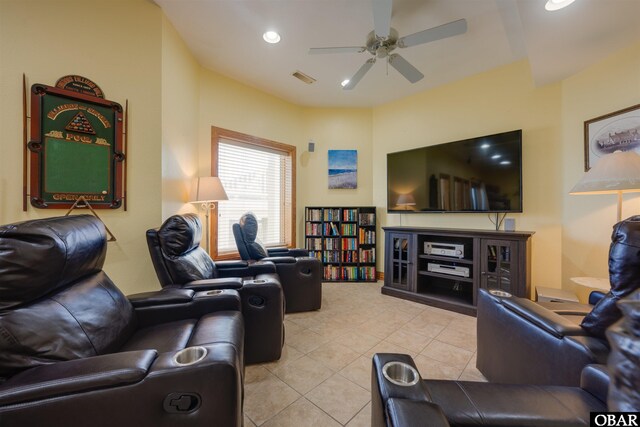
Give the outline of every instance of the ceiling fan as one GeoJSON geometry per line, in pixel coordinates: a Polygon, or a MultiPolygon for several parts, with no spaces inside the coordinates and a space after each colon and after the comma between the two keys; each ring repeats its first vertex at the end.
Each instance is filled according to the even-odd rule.
{"type": "Polygon", "coordinates": [[[415,83],[423,78],[423,74],[400,55],[392,52],[397,48],[405,48],[430,42],[465,33],[467,29],[467,23],[465,19],[458,20],[399,38],[398,32],[390,26],[392,11],[392,0],[372,0],[373,6],[374,30],[368,34],[365,46],[311,48],[308,54],[359,53],[367,51],[374,57],[367,60],[342,89],[347,90],[352,90],[371,68],[378,58],[387,58],[388,63],[409,81],[415,83]]]}

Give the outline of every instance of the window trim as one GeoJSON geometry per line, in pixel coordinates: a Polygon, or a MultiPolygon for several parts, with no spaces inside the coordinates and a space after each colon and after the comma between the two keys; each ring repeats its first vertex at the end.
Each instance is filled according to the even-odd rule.
{"type": "MultiPolygon", "coordinates": [[[[295,247],[296,241],[296,147],[292,145],[277,142],[231,130],[212,126],[211,129],[211,176],[218,176],[218,153],[219,141],[221,138],[256,146],[270,148],[287,154],[291,159],[291,231],[290,229],[291,241],[288,248],[295,247]]],[[[218,253],[218,214],[210,216],[210,253],[211,257],[216,260],[240,259],[238,251],[218,253]]],[[[216,201],[214,212],[217,212],[218,204],[216,201]]]]}

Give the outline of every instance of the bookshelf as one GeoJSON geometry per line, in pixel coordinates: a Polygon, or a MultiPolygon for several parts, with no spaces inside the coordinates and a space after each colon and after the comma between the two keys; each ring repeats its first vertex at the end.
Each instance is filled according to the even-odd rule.
{"type": "Polygon", "coordinates": [[[376,282],[376,207],[305,207],[305,247],[310,251],[310,255],[319,259],[323,264],[323,281],[376,282]]]}

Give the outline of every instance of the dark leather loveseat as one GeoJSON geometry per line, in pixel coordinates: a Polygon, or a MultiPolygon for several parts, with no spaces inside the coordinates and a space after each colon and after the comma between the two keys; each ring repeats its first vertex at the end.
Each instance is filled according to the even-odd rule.
{"type": "Polygon", "coordinates": [[[249,263],[245,261],[224,261],[214,262],[200,245],[202,233],[201,223],[198,216],[193,214],[171,216],[157,229],[148,229],[146,236],[151,258],[160,283],[164,289],[173,288],[196,291],[205,291],[225,289],[236,289],[240,295],[245,327],[245,362],[249,364],[273,361],[280,358],[284,341],[284,298],[280,280],[273,263],[269,262],[249,263]]]}
{"type": "Polygon", "coordinates": [[[242,426],[243,376],[243,323],[238,292],[229,289],[215,295],[176,288],[126,298],[102,270],[107,248],[105,228],[94,216],[81,215],[28,221],[0,227],[0,423],[3,427],[18,426],[171,426],[190,425],[242,426]]]}
{"type": "Polygon", "coordinates": [[[616,306],[616,302],[640,287],[640,216],[635,216],[620,222],[614,226],[609,254],[609,271],[611,290],[592,307],[570,303],[536,303],[524,298],[496,295],[481,289],[478,295],[477,328],[478,349],[477,354],[477,368],[492,382],[520,384],[546,384],[579,386],[582,369],[585,365],[595,363],[606,363],[610,348],[605,336],[605,330],[621,317],[621,312],[616,306]]]}
{"type": "Polygon", "coordinates": [[[313,257],[309,257],[309,250],[297,248],[264,248],[257,239],[258,231],[258,221],[254,214],[246,213],[240,219],[238,223],[233,224],[232,229],[239,254],[243,260],[252,262],[259,261],[269,261],[274,263],[282,285],[285,297],[287,313],[320,310],[322,302],[322,281],[323,269],[321,261],[313,257]]]}

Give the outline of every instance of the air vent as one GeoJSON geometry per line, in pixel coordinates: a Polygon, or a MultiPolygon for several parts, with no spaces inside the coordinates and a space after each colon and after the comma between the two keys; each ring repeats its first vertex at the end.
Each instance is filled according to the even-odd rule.
{"type": "Polygon", "coordinates": [[[305,74],[300,71],[296,71],[292,73],[292,76],[296,77],[298,79],[307,84],[311,84],[315,82],[317,80],[305,74]]]}

